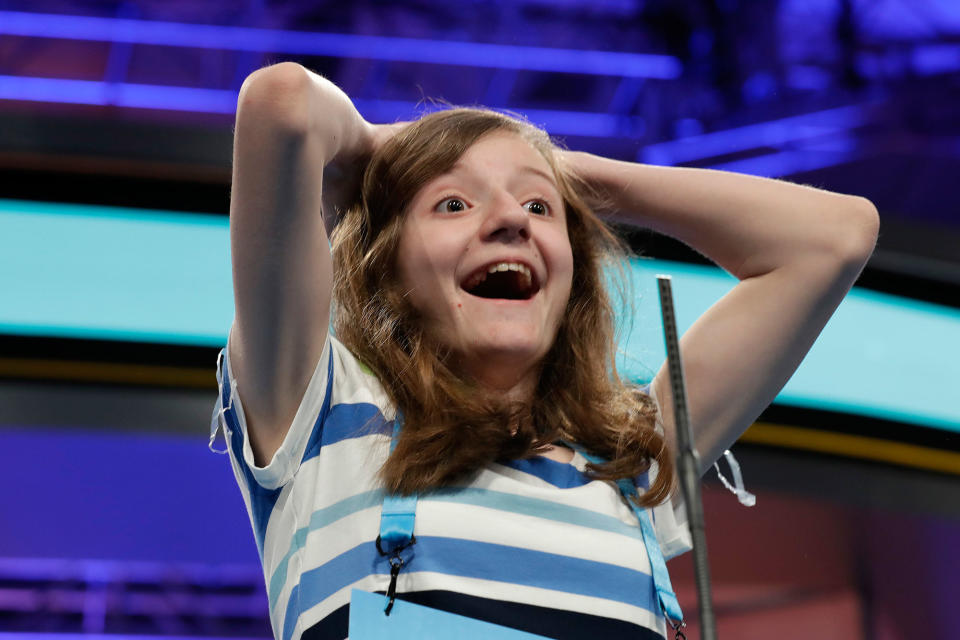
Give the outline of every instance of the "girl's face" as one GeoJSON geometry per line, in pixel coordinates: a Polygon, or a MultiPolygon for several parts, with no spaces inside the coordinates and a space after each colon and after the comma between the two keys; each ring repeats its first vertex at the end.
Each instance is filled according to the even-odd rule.
{"type": "Polygon", "coordinates": [[[403,224],[398,251],[399,276],[412,304],[424,315],[430,335],[454,354],[453,366],[493,389],[514,389],[519,383],[535,380],[538,365],[552,345],[570,295],[573,264],[563,202],[550,166],[540,153],[522,138],[509,132],[494,132],[483,137],[465,152],[451,171],[428,182],[413,199],[403,224]]]}

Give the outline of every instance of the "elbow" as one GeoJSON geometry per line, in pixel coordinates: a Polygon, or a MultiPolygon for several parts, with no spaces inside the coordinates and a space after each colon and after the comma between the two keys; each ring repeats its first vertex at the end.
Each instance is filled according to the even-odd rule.
{"type": "Polygon", "coordinates": [[[239,92],[237,110],[237,125],[243,120],[254,120],[262,126],[273,126],[292,133],[302,133],[307,129],[309,112],[308,105],[310,79],[308,70],[299,64],[292,62],[283,62],[253,71],[245,80],[239,92]]]}
{"type": "Polygon", "coordinates": [[[839,254],[841,258],[850,263],[854,263],[861,266],[867,262],[875,247],[879,233],[879,214],[875,205],[868,199],[858,196],[848,196],[848,204],[844,209],[844,214],[841,221],[843,227],[836,236],[839,241],[839,254]]]}

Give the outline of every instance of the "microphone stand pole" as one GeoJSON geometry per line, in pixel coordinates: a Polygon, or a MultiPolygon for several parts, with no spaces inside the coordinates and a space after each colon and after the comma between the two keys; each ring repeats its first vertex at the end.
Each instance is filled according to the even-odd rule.
{"type": "Polygon", "coordinates": [[[658,275],[657,277],[671,388],[673,398],[677,445],[677,471],[684,499],[687,518],[692,537],[695,577],[698,596],[698,607],[702,640],[717,640],[716,626],[712,602],[703,510],[700,488],[699,465],[699,456],[695,448],[689,420],[685,382],[680,354],[671,288],[671,276],[658,275]]]}

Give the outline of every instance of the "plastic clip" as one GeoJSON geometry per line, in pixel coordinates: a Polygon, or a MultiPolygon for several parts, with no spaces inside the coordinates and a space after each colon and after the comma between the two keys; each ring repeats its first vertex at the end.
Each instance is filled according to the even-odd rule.
{"type": "Polygon", "coordinates": [[[398,554],[391,556],[389,560],[391,567],[390,573],[391,577],[387,592],[387,603],[384,610],[385,615],[389,617],[396,598],[396,588],[398,575],[406,561],[398,554]]]}
{"type": "Polygon", "coordinates": [[[410,540],[388,552],[382,548],[382,543],[381,536],[378,535],[376,542],[376,547],[381,556],[389,556],[388,561],[391,567],[390,574],[390,582],[386,593],[387,601],[384,611],[385,615],[389,616],[395,601],[398,576],[401,570],[406,565],[406,560],[402,557],[401,552],[416,543],[416,536],[411,536],[410,540]]]}
{"type": "Polygon", "coordinates": [[[686,626],[685,621],[681,620],[675,623],[669,616],[664,616],[668,624],[673,630],[675,633],[674,640],[686,640],[686,636],[683,630],[686,626]]]}

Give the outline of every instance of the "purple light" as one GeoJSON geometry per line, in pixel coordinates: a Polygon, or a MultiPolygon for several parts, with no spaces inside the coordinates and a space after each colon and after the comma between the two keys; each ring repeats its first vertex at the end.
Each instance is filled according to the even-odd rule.
{"type": "MultiPolygon", "coordinates": [[[[161,636],[153,635],[142,635],[106,633],[65,633],[49,632],[35,633],[18,631],[16,632],[0,632],[0,640],[157,640],[161,636]]],[[[258,637],[244,638],[233,636],[222,637],[214,636],[181,636],[163,635],[162,640],[266,640],[266,637],[258,637]]]]}
{"type": "Polygon", "coordinates": [[[828,135],[843,134],[870,121],[874,104],[864,104],[826,110],[673,140],[646,146],[638,154],[638,160],[647,164],[672,165],[764,147],[779,147],[787,143],[828,135]]]}
{"type": "Polygon", "coordinates": [[[923,75],[934,75],[954,72],[960,69],[960,45],[951,43],[940,43],[918,46],[912,52],[912,61],[914,70],[923,75]]]}
{"type": "Polygon", "coordinates": [[[745,159],[711,165],[707,168],[749,174],[764,177],[778,177],[825,168],[853,160],[858,154],[852,151],[798,150],[793,151],[786,151],[745,159]]]}
{"type": "Polygon", "coordinates": [[[592,75],[671,79],[680,76],[682,66],[678,59],[668,55],[518,46],[438,40],[310,32],[97,17],[0,11],[0,34],[23,36],[245,51],[338,57],[536,71],[578,73],[592,75]]]}
{"type": "MultiPolygon", "coordinates": [[[[81,80],[11,76],[0,76],[0,99],[76,104],[109,105],[131,108],[160,109],[178,111],[232,114],[236,111],[237,93],[229,90],[207,89],[81,80]]],[[[644,126],[641,118],[628,118],[602,113],[555,110],[526,110],[525,114],[531,122],[544,126],[550,134],[598,137],[616,137],[629,136],[644,126]]],[[[386,122],[414,118],[425,110],[416,103],[403,101],[355,100],[358,109],[369,121],[386,122]]]]}
{"type": "Polygon", "coordinates": [[[123,107],[231,114],[236,110],[237,92],[224,90],[95,81],[13,76],[0,76],[0,99],[76,104],[111,105],[123,107]]]}

